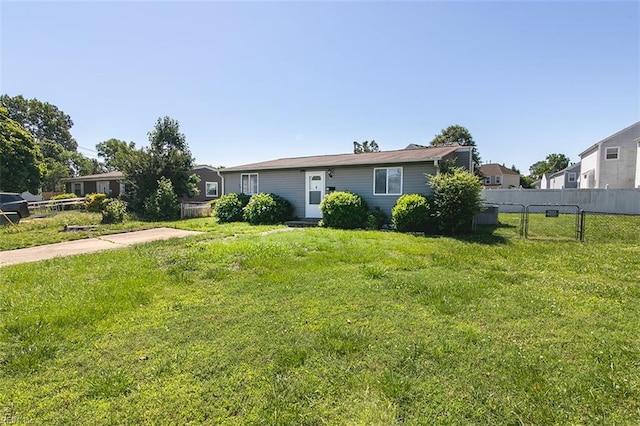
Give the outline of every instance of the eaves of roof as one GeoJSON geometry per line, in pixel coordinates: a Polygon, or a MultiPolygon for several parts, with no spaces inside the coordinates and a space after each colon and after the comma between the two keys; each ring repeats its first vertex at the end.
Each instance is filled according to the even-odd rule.
{"type": "Polygon", "coordinates": [[[602,144],[615,137],[637,126],[640,126],[640,121],[637,122],[611,135],[592,145],[578,155],[582,158],[585,154],[592,152],[594,149],[598,149],[602,144]]]}
{"type": "Polygon", "coordinates": [[[371,165],[384,164],[397,164],[426,162],[440,160],[453,153],[460,147],[458,146],[448,146],[444,147],[434,147],[414,149],[404,149],[400,150],[353,154],[354,153],[344,154],[327,155],[287,158],[254,163],[220,169],[221,173],[245,171],[310,168],[371,165]]]}

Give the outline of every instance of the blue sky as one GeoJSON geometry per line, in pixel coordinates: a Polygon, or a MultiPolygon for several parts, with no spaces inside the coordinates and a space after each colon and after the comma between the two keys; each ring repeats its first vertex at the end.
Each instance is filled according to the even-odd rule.
{"type": "Polygon", "coordinates": [[[394,2],[338,1],[225,2],[113,1],[40,2],[3,0],[0,4],[1,24],[1,92],[51,102],[73,118],[72,133],[85,155],[94,156],[95,144],[113,137],[144,146],[157,119],[167,115],[178,120],[197,163],[228,166],[287,157],[351,152],[353,141],[376,140],[382,150],[400,149],[411,143],[426,144],[445,127],[457,123],[470,129],[483,160],[514,165],[527,174],[530,165],[552,153],[564,153],[575,163],[585,148],[640,119],[640,2],[550,1],[441,2],[437,1],[394,2]]]}

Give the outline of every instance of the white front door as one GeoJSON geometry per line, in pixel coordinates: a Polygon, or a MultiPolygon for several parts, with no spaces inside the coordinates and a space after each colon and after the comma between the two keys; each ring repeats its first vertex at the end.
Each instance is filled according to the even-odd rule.
{"type": "Polygon", "coordinates": [[[110,193],[110,182],[108,181],[99,181],[97,182],[96,183],[96,191],[97,193],[101,193],[109,195],[110,193]]]}
{"type": "Polygon", "coordinates": [[[315,172],[305,172],[306,184],[306,189],[305,202],[306,200],[305,215],[306,218],[321,218],[322,214],[319,207],[320,203],[324,197],[325,193],[325,171],[317,171],[315,172]]]}

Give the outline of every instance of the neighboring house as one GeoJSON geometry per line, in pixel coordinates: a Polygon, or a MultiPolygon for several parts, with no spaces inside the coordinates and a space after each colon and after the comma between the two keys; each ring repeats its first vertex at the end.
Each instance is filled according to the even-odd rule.
{"type": "Polygon", "coordinates": [[[370,209],[380,207],[388,216],[400,195],[411,193],[427,194],[431,192],[425,176],[438,174],[440,161],[451,160],[471,171],[471,146],[418,147],[410,145],[405,149],[392,151],[314,156],[281,159],[219,169],[223,179],[223,193],[274,193],[288,200],[294,207],[294,216],[301,218],[321,218],[320,203],[326,194],[333,191],[350,191],[361,195],[366,201],[370,209]]]}
{"type": "MultiPolygon", "coordinates": [[[[125,179],[123,173],[118,171],[106,173],[93,175],[89,175],[62,179],[64,186],[64,191],[68,193],[73,193],[80,197],[93,193],[103,193],[115,197],[125,192],[125,179]]],[[[203,165],[198,165],[191,171],[200,177],[200,181],[198,184],[199,194],[192,198],[185,198],[181,201],[207,202],[219,197],[221,194],[221,185],[222,179],[214,167],[203,165]]]]}
{"type": "Polygon", "coordinates": [[[105,173],[68,178],[61,179],[65,193],[74,193],[79,197],[83,197],[87,194],[96,193],[103,193],[115,197],[124,193],[124,175],[118,171],[105,173]]]}
{"type": "Polygon", "coordinates": [[[544,186],[540,185],[540,189],[573,189],[578,188],[581,166],[581,162],[573,164],[564,169],[554,173],[545,173],[541,181],[544,186]]]}
{"type": "Polygon", "coordinates": [[[201,179],[198,185],[199,194],[191,198],[184,197],[181,201],[198,202],[208,202],[220,197],[222,188],[222,179],[216,168],[205,165],[198,165],[191,171],[194,173],[201,179]]]}
{"type": "Polygon", "coordinates": [[[596,143],[580,154],[581,162],[579,188],[640,188],[640,121],[596,143]]]}
{"type": "Polygon", "coordinates": [[[509,189],[518,188],[520,185],[520,174],[500,164],[491,163],[481,165],[478,170],[484,175],[483,184],[485,189],[509,189]]]}

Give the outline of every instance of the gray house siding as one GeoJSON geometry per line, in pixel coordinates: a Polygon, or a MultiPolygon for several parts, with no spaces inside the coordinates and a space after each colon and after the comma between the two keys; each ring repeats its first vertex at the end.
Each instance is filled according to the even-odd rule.
{"type": "Polygon", "coordinates": [[[196,174],[201,179],[197,186],[199,191],[198,195],[190,198],[188,197],[183,197],[183,201],[194,202],[209,202],[219,197],[222,193],[222,188],[221,179],[217,172],[214,168],[204,167],[197,167],[193,169],[192,173],[196,174]],[[213,183],[218,182],[218,196],[207,196],[206,187],[207,182],[213,183]]]}
{"type": "Polygon", "coordinates": [[[398,195],[374,195],[374,169],[384,167],[403,167],[403,183],[402,190],[403,194],[412,193],[427,194],[431,192],[425,174],[435,174],[436,170],[432,162],[419,164],[382,164],[374,166],[348,166],[336,168],[331,168],[331,178],[327,168],[310,168],[303,170],[272,170],[233,172],[222,172],[224,177],[224,194],[241,193],[241,174],[258,173],[258,192],[274,193],[288,200],[294,207],[294,217],[305,218],[305,171],[327,171],[325,183],[326,187],[336,191],[350,191],[361,195],[367,203],[370,209],[378,207],[390,216],[392,208],[399,197],[398,195]]]}
{"type": "MultiPolygon", "coordinates": [[[[602,149],[600,159],[600,172],[599,179],[601,188],[607,187],[614,188],[633,188],[635,184],[635,177],[637,150],[637,144],[630,138],[615,138],[602,144],[602,149]],[[618,148],[618,159],[614,160],[606,160],[606,154],[607,148],[618,148]]],[[[640,137],[640,132],[636,132],[636,137],[640,137]]]]}

